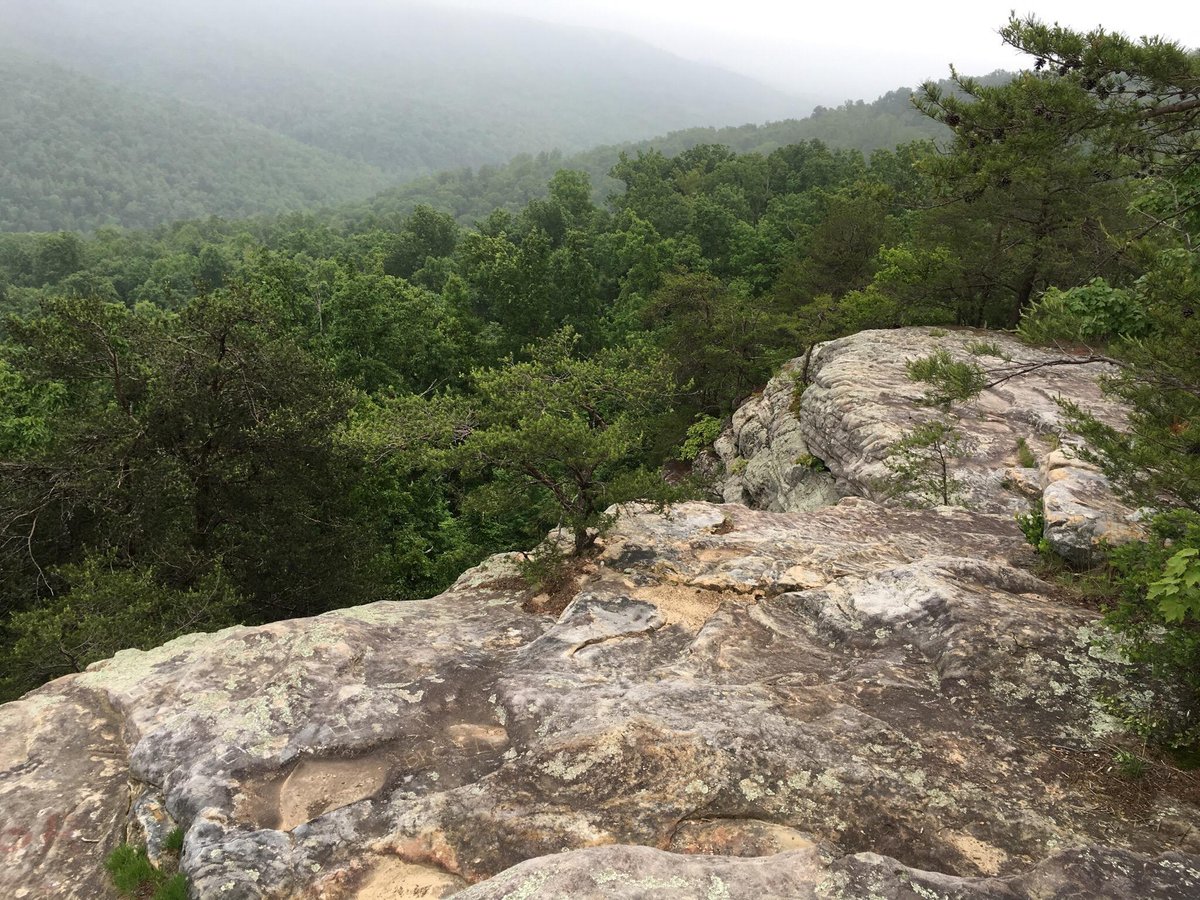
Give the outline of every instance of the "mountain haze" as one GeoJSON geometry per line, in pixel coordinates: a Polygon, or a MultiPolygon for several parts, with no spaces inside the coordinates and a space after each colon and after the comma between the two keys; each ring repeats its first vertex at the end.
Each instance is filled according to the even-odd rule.
{"type": "Polygon", "coordinates": [[[6,88],[0,93],[0,230],[53,230],[69,226],[92,227],[104,224],[151,223],[211,215],[234,216],[250,210],[301,210],[371,193],[391,180],[376,168],[348,160],[235,117],[181,101],[149,95],[69,72],[60,66],[17,55],[0,55],[0,76],[6,88]]]}
{"type": "MultiPolygon", "coordinates": [[[[62,195],[66,213],[48,216],[5,215],[2,228],[89,227],[112,220],[126,225],[150,225],[186,210],[186,214],[267,212],[296,207],[292,197],[316,197],[323,201],[364,197],[389,179],[393,184],[435,171],[500,162],[522,152],[558,149],[568,153],[607,143],[644,138],[687,126],[729,125],[804,115],[812,106],[743,76],[681,59],[619,34],[552,25],[504,15],[457,12],[418,5],[334,4],[312,0],[280,6],[268,3],[115,1],[99,5],[84,0],[0,0],[0,47],[8,58],[5,83],[22,85],[5,102],[6,121],[12,122],[3,199],[8,207],[25,208],[24,196],[62,195]],[[77,172],[48,164],[47,135],[33,127],[39,103],[62,106],[71,123],[53,122],[55,152],[118,157],[113,144],[151,144],[180,161],[195,152],[193,129],[240,136],[225,154],[210,146],[203,153],[223,168],[262,164],[287,186],[274,191],[248,187],[232,210],[216,196],[201,211],[192,201],[207,180],[204,169],[189,170],[190,184],[166,186],[166,196],[143,209],[124,209],[129,204],[106,204],[106,216],[77,201],[78,191],[105,194],[126,177],[124,162],[113,162],[80,183],[77,172]],[[165,128],[177,144],[163,143],[163,101],[203,108],[190,129],[165,128]],[[105,84],[104,118],[122,121],[118,132],[103,127],[98,115],[73,117],[70,104],[105,84]],[[302,158],[296,143],[328,156],[313,156],[306,176],[292,175],[293,161],[302,158]],[[244,145],[252,134],[260,150],[244,145]]],[[[162,193],[152,169],[144,179],[162,193]]]]}

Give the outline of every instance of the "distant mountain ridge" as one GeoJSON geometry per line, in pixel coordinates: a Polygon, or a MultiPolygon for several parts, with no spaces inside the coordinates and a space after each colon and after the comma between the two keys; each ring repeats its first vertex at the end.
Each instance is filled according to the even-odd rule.
{"type": "MultiPolygon", "coordinates": [[[[767,153],[784,146],[817,139],[832,148],[857,151],[869,156],[873,151],[887,149],[913,141],[937,141],[950,136],[944,125],[921,114],[910,102],[912,90],[904,86],[883,95],[873,102],[849,101],[835,108],[818,107],[810,116],[756,125],[683,129],[651,139],[596,147],[576,155],[558,152],[519,155],[503,165],[441,172],[386,190],[368,200],[344,206],[336,212],[349,220],[374,220],[384,226],[409,214],[418,205],[425,204],[452,215],[466,226],[498,208],[516,212],[533,199],[545,196],[550,178],[561,168],[588,172],[598,201],[622,186],[607,174],[623,153],[632,155],[656,150],[669,157],[701,144],[719,144],[741,153],[767,153]]],[[[1007,80],[1009,74],[999,72],[983,77],[982,81],[1007,80]]]]}
{"type": "Polygon", "coordinates": [[[217,168],[247,166],[257,140],[264,168],[290,172],[301,145],[325,155],[311,157],[312,176],[291,189],[238,187],[242,205],[232,209],[218,198],[203,211],[241,215],[297,209],[296,196],[330,203],[364,197],[381,186],[448,169],[502,163],[518,153],[557,149],[567,153],[697,125],[758,122],[806,114],[812,105],[735,73],[687,61],[620,34],[557,26],[516,17],[371,2],[332,3],[302,0],[278,7],[265,2],[106,0],[0,0],[0,38],[6,82],[22,86],[3,102],[9,155],[2,184],[0,228],[90,227],[107,222],[146,227],[177,210],[191,213],[209,173],[204,169],[164,187],[157,175],[162,159],[141,159],[141,169],[115,148],[122,143],[145,144],[181,161],[193,153],[194,128],[172,126],[166,132],[181,134],[176,146],[163,135],[164,102],[191,104],[202,130],[239,135],[233,156],[217,168]],[[116,136],[92,115],[70,125],[56,121],[54,149],[28,124],[64,96],[77,102],[79,92],[96,91],[104,87],[100,110],[127,130],[116,136]],[[54,156],[97,157],[121,176],[101,172],[90,180],[80,165],[49,165],[54,156]],[[142,180],[170,196],[128,198],[112,182],[142,180]],[[119,208],[100,208],[77,194],[118,195],[119,208]]]}
{"type": "Polygon", "coordinates": [[[303,210],[370,195],[393,181],[377,168],[349,161],[256,125],[185,102],[142,94],[68,71],[56,65],[12,54],[0,54],[0,210],[0,231],[88,229],[103,225],[141,225],[214,215],[234,217],[251,212],[303,210]]]}

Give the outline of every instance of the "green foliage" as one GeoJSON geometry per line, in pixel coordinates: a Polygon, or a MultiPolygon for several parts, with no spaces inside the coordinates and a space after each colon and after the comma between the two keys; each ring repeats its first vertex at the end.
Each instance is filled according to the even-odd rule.
{"type": "Polygon", "coordinates": [[[938,506],[958,503],[962,482],[952,475],[954,462],[962,458],[966,450],[965,442],[952,426],[941,420],[934,420],[918,426],[891,447],[885,464],[891,473],[891,481],[881,486],[888,496],[899,498],[913,506],[938,506]]]}
{"type": "Polygon", "coordinates": [[[1018,465],[1024,468],[1037,468],[1038,462],[1036,457],[1029,446],[1027,440],[1023,437],[1017,439],[1017,446],[1016,444],[1018,465]]]}
{"type": "Polygon", "coordinates": [[[1133,409],[1125,430],[1103,423],[1078,405],[1064,404],[1071,427],[1088,441],[1085,457],[1098,464],[1134,505],[1155,507],[1176,506],[1200,512],[1200,366],[1195,353],[1200,337],[1195,309],[1200,300],[1200,254],[1174,249],[1159,253],[1136,286],[1149,318],[1149,328],[1144,338],[1120,340],[1109,351],[1123,363],[1117,374],[1106,382],[1106,390],[1133,409]]]}
{"type": "Polygon", "coordinates": [[[928,384],[932,387],[926,398],[929,403],[947,407],[954,402],[967,400],[977,396],[987,383],[986,376],[982,369],[974,363],[956,361],[946,350],[936,350],[931,355],[906,362],[906,371],[910,380],[928,384]]]}
{"type": "Polygon", "coordinates": [[[1051,553],[1051,547],[1045,537],[1045,531],[1046,527],[1043,504],[1039,501],[1031,508],[1030,512],[1016,515],[1016,520],[1018,526],[1029,544],[1037,550],[1039,554],[1046,555],[1051,553]]]}
{"type": "Polygon", "coordinates": [[[144,884],[154,885],[160,874],[149,861],[145,848],[122,844],[113,850],[106,860],[105,865],[110,874],[117,889],[127,895],[133,895],[141,890],[144,884]]]}
{"type": "Polygon", "coordinates": [[[185,836],[185,830],[178,826],[174,828],[164,837],[162,846],[164,851],[177,854],[181,853],[185,836]]]}
{"type": "Polygon", "coordinates": [[[186,900],[189,896],[187,879],[183,874],[170,872],[156,868],[150,862],[145,848],[122,843],[105,859],[105,866],[117,890],[125,896],[150,900],[186,900]]]}
{"type": "Polygon", "coordinates": [[[810,453],[806,453],[796,457],[795,464],[814,471],[829,471],[824,461],[810,453]]]}
{"type": "Polygon", "coordinates": [[[728,404],[729,398],[743,396],[755,386],[764,383],[793,345],[789,323],[786,317],[769,308],[760,298],[754,298],[743,283],[726,284],[709,274],[670,275],[652,298],[646,313],[646,321],[675,364],[675,380],[682,385],[689,385],[696,405],[705,412],[721,412],[728,404]]]}
{"type": "Polygon", "coordinates": [[[949,154],[925,162],[926,171],[944,202],[917,224],[916,242],[949,247],[960,261],[961,278],[950,285],[963,324],[1015,324],[1040,293],[1055,284],[1066,290],[1098,275],[1113,283],[1125,278],[1134,262],[1132,248],[1151,230],[1170,227],[1170,215],[1150,223],[1129,211],[1130,201],[1139,196],[1141,183],[1186,170],[1195,153],[1195,107],[1173,105],[1196,88],[1196,55],[1155,37],[1138,42],[1098,29],[1085,35],[1029,19],[1014,19],[1000,32],[1007,43],[1036,57],[1035,66],[1007,83],[990,85],[955,74],[955,92],[927,83],[916,96],[917,107],[954,130],[949,154]]]}
{"type": "Polygon", "coordinates": [[[82,564],[65,566],[51,573],[60,592],[42,599],[30,608],[12,615],[6,625],[8,639],[0,652],[0,694],[16,697],[48,679],[84,669],[88,665],[128,647],[151,648],[183,634],[220,628],[235,623],[235,613],[242,601],[219,568],[205,575],[191,589],[170,588],[154,570],[121,568],[112,552],[103,556],[88,556],[82,564]]]}
{"type": "MultiPolygon", "coordinates": [[[[612,504],[640,497],[628,477],[642,471],[647,426],[673,392],[671,379],[660,359],[646,348],[609,349],[585,359],[576,353],[579,336],[566,327],[541,344],[528,347],[529,362],[510,360],[502,368],[475,370],[470,397],[440,397],[426,403],[395,407],[395,443],[411,453],[426,453],[431,445],[437,464],[468,476],[489,471],[501,472],[541,494],[562,525],[572,531],[576,555],[588,549],[610,520],[604,510],[612,504]]],[[[654,480],[637,480],[638,491],[655,487],[654,480]]]]}
{"type": "Polygon", "coordinates": [[[712,446],[722,432],[722,423],[720,419],[706,415],[701,415],[688,428],[685,439],[676,452],[676,459],[687,462],[694,461],[704,450],[712,446]]]}
{"type": "Polygon", "coordinates": [[[1114,753],[1113,762],[1122,777],[1131,780],[1136,780],[1145,776],[1148,770],[1148,764],[1142,756],[1127,750],[1119,750],[1114,753]]]}
{"type": "Polygon", "coordinates": [[[571,560],[557,541],[551,539],[540,544],[530,553],[525,555],[518,565],[519,575],[534,593],[552,593],[560,587],[571,560]]]}
{"type": "Polygon", "coordinates": [[[973,356],[982,357],[993,357],[1005,360],[1011,360],[1011,356],[1004,351],[997,342],[977,341],[971,341],[966,346],[967,352],[973,356]]]}
{"type": "Polygon", "coordinates": [[[1157,602],[1159,612],[1168,623],[1179,623],[1188,618],[1200,620],[1200,551],[1197,547],[1186,547],[1178,551],[1167,560],[1160,578],[1150,584],[1147,594],[1148,600],[1157,602]]]}
{"type": "Polygon", "coordinates": [[[1135,733],[1147,740],[1177,751],[1194,750],[1200,743],[1200,568],[1196,562],[1200,539],[1200,518],[1189,512],[1177,511],[1158,515],[1149,524],[1149,540],[1113,548],[1110,552],[1110,583],[1114,601],[1106,615],[1106,622],[1117,636],[1116,648],[1135,666],[1141,681],[1140,690],[1129,690],[1108,699],[1111,708],[1135,733]]]}
{"type": "Polygon", "coordinates": [[[1018,332],[1032,343],[1108,341],[1117,338],[1142,338],[1150,329],[1150,322],[1143,303],[1134,291],[1113,288],[1102,278],[1094,278],[1085,285],[1066,290],[1050,287],[1024,312],[1018,332]]]}

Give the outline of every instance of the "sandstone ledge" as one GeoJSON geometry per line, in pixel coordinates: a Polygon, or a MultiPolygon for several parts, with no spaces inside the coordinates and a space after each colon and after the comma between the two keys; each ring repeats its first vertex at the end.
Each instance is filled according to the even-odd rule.
{"type": "Polygon", "coordinates": [[[666,514],[627,508],[557,621],[524,612],[505,556],[467,574],[445,595],[425,602],[373,604],[309,619],[186,637],[150,652],[130,651],[0,708],[0,832],[7,836],[0,897],[109,897],[99,862],[128,826],[131,791],[154,799],[187,830],[183,865],[200,897],[390,898],[449,895],[475,883],[467,897],[509,896],[513,865],[543,887],[516,896],[656,896],[642,888],[665,878],[679,897],[716,877],[732,896],[833,896],[820,885],[877,883],[882,897],[911,897],[899,873],[912,872],[938,896],[1068,896],[1018,885],[1087,883],[1082,872],[1119,870],[1138,896],[1188,896],[1200,858],[1159,854],[1200,852],[1197,809],[1170,797],[1131,809],[1108,801],[1102,782],[1110,723],[1093,701],[1112,668],[1090,648],[1091,613],[1058,604],[1024,568],[1029,553],[1009,516],[960,509],[906,510],[854,498],[812,513],[766,513],[735,505],[684,504],[666,514]],[[565,886],[609,870],[618,873],[587,894],[565,886]],[[580,871],[559,851],[594,848],[580,871]],[[1091,847],[1086,857],[1062,857],[1071,847],[1091,847]]]}

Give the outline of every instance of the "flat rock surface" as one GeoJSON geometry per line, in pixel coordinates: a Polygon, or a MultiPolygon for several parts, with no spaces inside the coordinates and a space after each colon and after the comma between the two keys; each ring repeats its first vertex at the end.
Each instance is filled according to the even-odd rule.
{"type": "Polygon", "coordinates": [[[1200,881],[1192,860],[1172,853],[1148,860],[1126,853],[1084,847],[1056,854],[1025,875],[1003,878],[963,878],[916,870],[875,854],[864,853],[836,858],[816,850],[786,852],[767,858],[734,860],[677,855],[642,847],[612,847],[576,851],[530,861],[459,895],[460,900],[510,900],[522,897],[551,897],[578,900],[719,900],[723,898],[787,898],[791,900],[860,900],[883,897],[917,900],[981,900],[988,897],[1009,900],[1130,900],[1191,900],[1200,890],[1200,881]]]}
{"type": "Polygon", "coordinates": [[[1089,643],[1092,614],[1059,604],[1020,565],[1029,553],[1010,518],[953,508],[907,510],[853,498],[811,513],[767,513],[736,505],[684,504],[666,513],[627,507],[557,620],[524,612],[505,556],[468,573],[447,594],[429,601],[374,604],[308,619],[187,637],[150,652],[130,651],[1,708],[4,834],[31,836],[0,868],[0,896],[105,897],[99,862],[126,826],[131,790],[160,797],[171,817],[187,828],[182,865],[200,897],[448,897],[475,883],[467,897],[657,896],[646,885],[669,884],[677,896],[794,897],[828,884],[879,882],[878,897],[909,897],[899,872],[970,887],[950,896],[1025,896],[1011,886],[1035,877],[1067,879],[1055,853],[1086,845],[1096,866],[1118,866],[1144,896],[1187,896],[1200,858],[1178,855],[1177,869],[1152,861],[1164,852],[1200,853],[1197,810],[1177,798],[1129,804],[1108,799],[1109,721],[1094,701],[1107,676],[1089,643]],[[560,851],[603,847],[578,866],[560,851]]]}

